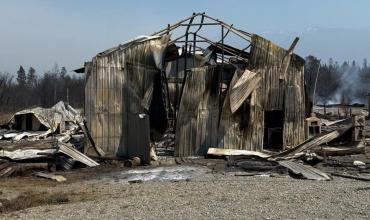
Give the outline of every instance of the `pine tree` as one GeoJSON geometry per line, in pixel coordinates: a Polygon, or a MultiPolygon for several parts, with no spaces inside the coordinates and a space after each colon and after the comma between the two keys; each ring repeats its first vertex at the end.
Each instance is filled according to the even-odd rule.
{"type": "Polygon", "coordinates": [[[32,67],[30,67],[27,75],[27,84],[30,88],[34,88],[36,86],[37,80],[36,72],[34,68],[32,67]]]}
{"type": "Polygon", "coordinates": [[[320,60],[317,58],[311,55],[307,57],[306,56],[305,70],[305,74],[304,72],[307,92],[309,96],[312,99],[313,92],[315,84],[315,80],[318,73],[319,68],[320,64],[320,60]]]}
{"type": "Polygon", "coordinates": [[[367,59],[365,58],[363,61],[363,68],[365,71],[368,67],[367,59]]]}
{"type": "Polygon", "coordinates": [[[17,82],[19,86],[25,86],[26,84],[26,74],[24,69],[21,65],[19,69],[17,72],[17,82]]]}

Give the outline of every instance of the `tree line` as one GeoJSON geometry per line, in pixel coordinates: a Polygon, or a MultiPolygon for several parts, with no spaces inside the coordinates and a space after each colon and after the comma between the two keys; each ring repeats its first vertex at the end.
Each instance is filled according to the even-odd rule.
{"type": "Polygon", "coordinates": [[[84,101],[84,76],[79,76],[75,74],[69,74],[65,67],[59,67],[56,63],[52,69],[42,74],[37,74],[36,70],[32,67],[31,67],[26,71],[24,67],[20,66],[16,74],[0,72],[0,112],[14,112],[19,110],[38,106],[47,108],[52,106],[59,101],[64,101],[77,108],[82,108],[84,101]]]}
{"type": "MultiPolygon", "coordinates": [[[[84,101],[84,75],[69,74],[65,67],[60,67],[56,64],[52,69],[42,74],[37,74],[36,70],[31,66],[27,71],[21,65],[15,75],[7,73],[0,72],[0,112],[13,112],[18,110],[37,106],[46,107],[50,107],[59,101],[65,101],[77,108],[82,108],[84,101]]],[[[311,56],[306,57],[305,72],[305,80],[307,95],[317,104],[327,105],[330,104],[340,104],[367,103],[367,96],[370,92],[370,66],[365,58],[361,65],[354,61],[351,62],[347,61],[340,63],[331,59],[327,63],[323,63],[317,57],[311,56]]]]}
{"type": "Polygon", "coordinates": [[[366,59],[363,60],[362,64],[359,64],[355,61],[345,61],[340,63],[330,58],[328,63],[323,63],[317,58],[313,56],[309,56],[306,58],[305,71],[305,80],[307,93],[316,104],[326,105],[331,104],[340,104],[345,105],[357,103],[366,104],[367,102],[367,96],[370,91],[370,67],[366,59]],[[315,83],[317,80],[316,89],[315,88],[315,83]]]}

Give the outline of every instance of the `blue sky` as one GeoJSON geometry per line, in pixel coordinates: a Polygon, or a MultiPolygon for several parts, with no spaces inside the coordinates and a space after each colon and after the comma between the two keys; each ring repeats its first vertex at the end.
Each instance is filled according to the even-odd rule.
{"type": "Polygon", "coordinates": [[[296,52],[302,56],[312,54],[326,61],[331,57],[340,61],[356,59],[361,63],[363,58],[370,58],[370,1],[366,0],[305,0],[256,0],[252,1],[244,0],[213,1],[209,0],[170,1],[160,0],[153,1],[113,0],[100,1],[96,0],[65,0],[61,1],[53,0],[0,0],[0,71],[15,72],[21,64],[26,67],[34,66],[38,72],[43,72],[51,68],[56,63],[70,70],[77,68],[96,54],[101,51],[140,35],[150,34],[176,21],[188,16],[193,12],[204,12],[246,31],[260,34],[287,48],[295,36],[299,36],[301,40],[297,48],[296,52]]]}

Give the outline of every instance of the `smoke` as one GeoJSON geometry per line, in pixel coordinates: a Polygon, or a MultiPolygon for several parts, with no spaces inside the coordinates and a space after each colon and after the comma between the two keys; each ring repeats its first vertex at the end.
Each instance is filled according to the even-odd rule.
{"type": "Polygon", "coordinates": [[[329,79],[332,80],[337,81],[336,85],[332,89],[334,94],[330,96],[327,104],[350,104],[359,103],[363,104],[366,103],[366,97],[370,90],[370,73],[367,67],[360,68],[359,66],[354,63],[350,66],[346,61],[343,65],[334,69],[336,73],[334,75],[333,79],[329,79]]]}
{"type": "Polygon", "coordinates": [[[362,88],[363,86],[361,82],[360,72],[358,68],[354,67],[350,67],[350,68],[341,69],[339,72],[339,86],[333,98],[334,103],[351,104],[354,102],[361,101],[357,96],[357,95],[362,88]]]}

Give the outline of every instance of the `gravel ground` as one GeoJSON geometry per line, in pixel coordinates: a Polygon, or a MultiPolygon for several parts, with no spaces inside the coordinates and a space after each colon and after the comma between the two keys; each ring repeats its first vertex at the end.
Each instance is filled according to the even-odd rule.
{"type": "Polygon", "coordinates": [[[255,219],[370,219],[370,183],[337,178],[332,181],[325,182],[319,181],[298,180],[282,177],[239,177],[218,175],[211,179],[171,182],[147,182],[130,184],[89,182],[72,184],[65,186],[65,190],[73,192],[77,186],[93,192],[98,192],[99,197],[89,201],[75,202],[65,204],[40,206],[1,215],[0,219],[131,219],[255,219]]]}

